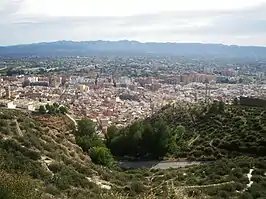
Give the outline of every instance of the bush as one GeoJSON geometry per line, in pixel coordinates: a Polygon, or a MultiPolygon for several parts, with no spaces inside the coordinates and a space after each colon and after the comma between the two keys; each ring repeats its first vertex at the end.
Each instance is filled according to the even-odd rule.
{"type": "Polygon", "coordinates": [[[57,188],[50,184],[49,186],[48,184],[44,190],[45,192],[50,194],[54,196],[56,196],[60,194],[60,192],[57,188]]]}
{"type": "Polygon", "coordinates": [[[90,156],[91,158],[94,163],[103,165],[108,167],[113,166],[114,162],[114,159],[109,149],[105,147],[94,147],[90,152],[90,156]]]}
{"type": "Polygon", "coordinates": [[[222,198],[226,198],[224,199],[230,198],[230,196],[228,192],[222,190],[218,192],[218,195],[222,198]]]}
{"type": "Polygon", "coordinates": [[[95,135],[96,136],[91,136],[88,135],[84,136],[76,136],[76,143],[84,150],[82,151],[88,152],[91,148],[96,147],[104,147],[104,144],[102,140],[95,135]]]}
{"type": "Polygon", "coordinates": [[[133,193],[134,191],[134,194],[138,194],[142,193],[145,189],[145,188],[142,182],[138,181],[134,181],[136,182],[132,182],[130,185],[130,189],[133,193]]]}
{"type": "Polygon", "coordinates": [[[40,193],[35,189],[39,188],[39,184],[30,179],[29,177],[15,174],[9,174],[2,170],[0,170],[0,199],[38,199],[41,197],[41,193],[40,193]]]}
{"type": "Polygon", "coordinates": [[[58,163],[54,162],[49,165],[48,166],[49,170],[53,172],[53,173],[57,173],[58,172],[62,169],[62,165],[58,163]]]}
{"type": "Polygon", "coordinates": [[[71,186],[78,187],[82,188],[87,186],[91,183],[85,178],[85,176],[77,172],[74,168],[68,166],[64,166],[60,172],[55,174],[54,177],[54,181],[57,188],[61,190],[65,190],[71,187],[71,186]]]}
{"type": "Polygon", "coordinates": [[[32,150],[26,150],[24,154],[26,156],[32,159],[32,160],[36,160],[35,161],[40,159],[41,158],[40,153],[32,150]]]}

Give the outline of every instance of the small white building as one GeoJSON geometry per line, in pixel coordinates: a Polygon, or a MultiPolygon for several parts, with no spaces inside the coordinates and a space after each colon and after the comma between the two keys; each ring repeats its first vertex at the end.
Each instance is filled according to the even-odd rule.
{"type": "Polygon", "coordinates": [[[6,107],[9,109],[15,109],[16,107],[16,106],[13,101],[8,102],[6,103],[6,107]]]}
{"type": "Polygon", "coordinates": [[[31,104],[27,106],[27,110],[31,111],[35,111],[36,107],[33,105],[31,104]]]}

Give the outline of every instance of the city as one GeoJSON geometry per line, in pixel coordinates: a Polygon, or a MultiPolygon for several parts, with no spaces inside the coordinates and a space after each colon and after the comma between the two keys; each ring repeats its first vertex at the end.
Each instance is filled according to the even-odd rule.
{"type": "Polygon", "coordinates": [[[200,0],[167,0],[163,1],[145,0],[111,0],[0,0],[0,199],[266,199],[266,13],[266,0],[200,0]]]}
{"type": "Polygon", "coordinates": [[[107,127],[111,125],[125,126],[137,119],[144,118],[167,104],[171,104],[179,101],[193,103],[211,101],[223,101],[230,104],[235,97],[246,96],[250,96],[263,98],[266,96],[265,75],[265,62],[260,62],[248,63],[243,66],[239,63],[227,63],[226,59],[223,64],[218,62],[209,63],[205,60],[200,60],[196,61],[187,59],[180,59],[177,57],[171,59],[163,57],[116,57],[112,58],[104,57],[79,57],[73,58],[65,57],[67,58],[48,59],[46,60],[29,58],[23,59],[3,59],[0,64],[1,72],[0,103],[2,107],[23,109],[33,111],[38,110],[41,105],[57,103],[67,106],[71,115],[76,119],[87,117],[98,123],[101,132],[106,132],[107,127]],[[253,65],[258,65],[255,71],[249,69],[253,65]]]}

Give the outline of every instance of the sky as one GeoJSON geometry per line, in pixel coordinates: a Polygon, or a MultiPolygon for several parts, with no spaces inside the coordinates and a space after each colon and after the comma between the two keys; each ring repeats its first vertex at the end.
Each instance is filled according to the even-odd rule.
{"type": "Polygon", "coordinates": [[[266,46],[266,0],[155,0],[0,0],[0,46],[64,40],[82,41],[97,40],[136,40],[142,42],[187,42],[216,43],[246,45],[255,45],[266,46]]]}

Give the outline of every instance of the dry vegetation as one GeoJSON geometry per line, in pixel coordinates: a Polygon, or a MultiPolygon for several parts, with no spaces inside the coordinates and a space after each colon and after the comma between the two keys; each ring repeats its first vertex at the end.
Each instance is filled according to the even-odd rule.
{"type": "MultiPolygon", "coordinates": [[[[38,188],[41,193],[38,197],[65,198],[101,198],[154,198],[150,192],[147,197],[147,192],[151,187],[141,171],[136,174],[116,170],[112,170],[99,166],[95,165],[90,161],[90,157],[76,144],[72,132],[73,127],[70,121],[64,116],[34,115],[24,112],[0,109],[0,133],[1,139],[0,144],[1,162],[0,166],[1,172],[1,176],[20,176],[20,178],[10,178],[11,184],[7,187],[13,190],[15,194],[22,190],[16,190],[16,183],[26,184],[31,189],[36,189],[34,180],[38,180],[38,188]],[[18,125],[23,135],[18,135],[15,120],[18,120],[18,125]]],[[[3,195],[5,199],[25,199],[36,197],[20,194],[20,197],[12,195],[7,196],[3,195]]],[[[5,189],[4,184],[3,178],[1,178],[0,187],[1,191],[5,189]]]]}
{"type": "MultiPolygon", "coordinates": [[[[216,162],[209,164],[179,169],[159,170],[152,170],[144,169],[123,171],[117,168],[112,170],[92,163],[89,156],[75,142],[75,138],[72,133],[73,126],[65,116],[50,116],[33,115],[29,113],[0,109],[0,199],[20,199],[37,198],[45,199],[52,198],[87,199],[114,198],[133,199],[198,198],[244,198],[266,198],[266,161],[264,157],[256,157],[251,154],[242,156],[230,156],[230,150],[225,150],[221,159],[215,156],[216,162]],[[247,175],[252,167],[254,171],[251,179],[254,183],[247,191],[243,191],[249,181],[247,175]],[[18,189],[23,186],[28,188],[18,189]]],[[[233,128],[234,121],[223,116],[224,113],[214,114],[210,113],[200,124],[204,126],[197,125],[202,129],[200,136],[192,135],[193,121],[189,120],[193,116],[183,114],[187,110],[179,111],[187,121],[181,120],[178,114],[171,108],[158,113],[168,119],[167,123],[171,125],[178,124],[185,126],[187,133],[183,138],[194,153],[190,154],[184,149],[183,154],[196,157],[198,152],[205,153],[215,133],[208,134],[207,127],[217,125],[220,120],[224,122],[224,126],[237,132],[237,128],[233,128]],[[210,120],[216,120],[212,124],[210,120]],[[203,149],[198,148],[201,144],[203,149]],[[206,141],[202,142],[204,137],[206,141]]],[[[239,122],[238,115],[242,116],[239,124],[244,132],[254,127],[253,133],[261,133],[261,139],[263,138],[264,126],[263,122],[265,117],[264,110],[244,108],[242,112],[240,107],[234,107],[225,111],[227,115],[239,122]],[[257,132],[254,128],[263,128],[257,132]],[[250,128],[243,124],[251,124],[250,128]],[[253,117],[252,114],[260,117],[253,117]]],[[[230,144],[236,136],[241,138],[241,133],[232,135],[227,131],[226,136],[214,136],[225,140],[230,139],[230,144]]],[[[221,152],[223,149],[213,143],[216,151],[221,152]]],[[[216,133],[223,133],[217,127],[216,133]]],[[[244,136],[253,137],[248,134],[244,136]]],[[[252,143],[257,142],[253,139],[252,143]]]]}

